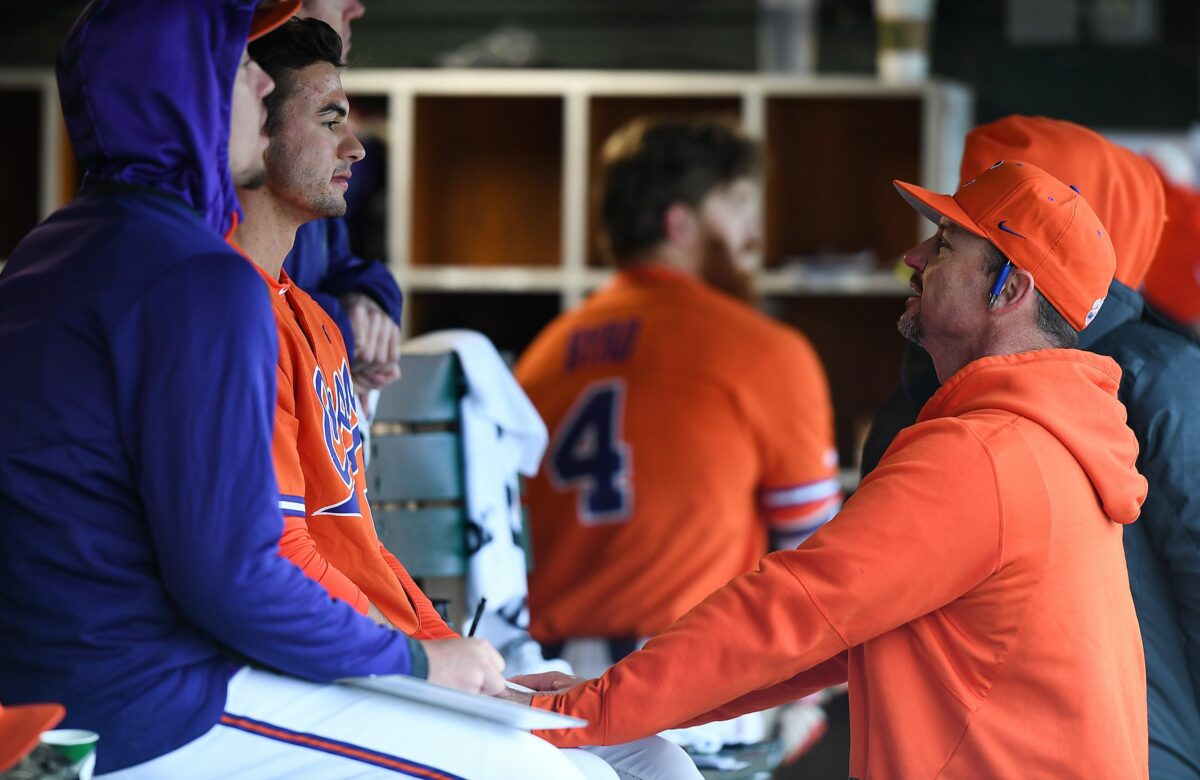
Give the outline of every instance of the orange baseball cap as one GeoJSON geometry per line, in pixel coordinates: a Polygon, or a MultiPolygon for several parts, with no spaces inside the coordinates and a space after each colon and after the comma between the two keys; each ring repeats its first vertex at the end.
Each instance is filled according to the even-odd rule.
{"type": "Polygon", "coordinates": [[[1036,165],[1062,181],[1077,185],[1086,195],[1086,200],[1107,228],[1115,249],[1117,265],[1114,277],[1134,290],[1141,285],[1164,233],[1167,208],[1162,183],[1157,172],[1149,161],[1087,128],[1071,122],[1039,116],[1011,115],[999,120],[976,127],[966,135],[960,171],[960,182],[970,179],[999,159],[1018,159],[1036,165]]]}
{"type": "Polygon", "coordinates": [[[992,243],[1017,267],[1033,275],[1038,290],[1076,330],[1083,330],[1099,311],[1112,280],[1116,264],[1114,248],[1106,229],[1076,187],[1066,185],[1033,164],[1003,159],[967,182],[953,195],[938,194],[918,186],[895,180],[894,185],[905,200],[922,215],[936,224],[944,217],[992,243]]]}
{"type": "Polygon", "coordinates": [[[60,722],[66,713],[62,705],[54,703],[36,703],[4,707],[0,704],[0,772],[6,771],[17,764],[36,747],[40,734],[60,722]]]}
{"type": "Polygon", "coordinates": [[[253,41],[265,35],[280,26],[294,15],[300,7],[302,0],[262,0],[256,8],[251,25],[249,41],[253,41]]]}

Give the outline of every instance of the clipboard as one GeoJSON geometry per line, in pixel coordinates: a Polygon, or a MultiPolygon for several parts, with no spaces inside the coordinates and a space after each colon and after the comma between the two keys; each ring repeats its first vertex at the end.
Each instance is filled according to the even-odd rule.
{"type": "Polygon", "coordinates": [[[576,728],[588,725],[586,720],[521,705],[489,696],[465,692],[404,675],[371,675],[367,676],[338,679],[336,683],[373,691],[493,721],[522,730],[576,728]]]}

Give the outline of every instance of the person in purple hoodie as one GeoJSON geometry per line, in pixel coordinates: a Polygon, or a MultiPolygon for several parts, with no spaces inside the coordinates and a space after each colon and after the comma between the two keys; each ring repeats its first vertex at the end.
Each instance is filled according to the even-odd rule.
{"type": "Polygon", "coordinates": [[[579,777],[560,752],[526,732],[378,694],[329,684],[338,678],[375,674],[412,675],[468,691],[493,693],[502,687],[500,658],[488,644],[470,638],[421,643],[380,627],[337,600],[278,554],[281,519],[271,449],[278,334],[258,273],[223,240],[240,217],[233,186],[251,186],[264,178],[263,98],[274,84],[244,53],[253,18],[257,34],[290,16],[297,2],[272,2],[255,17],[256,0],[93,0],[78,19],[58,57],[59,90],[71,141],[85,175],[81,194],[22,239],[0,275],[0,590],[0,698],[7,706],[50,699],[66,705],[65,727],[100,731],[97,773],[122,778],[349,776],[479,777],[507,765],[520,776],[579,777]]]}

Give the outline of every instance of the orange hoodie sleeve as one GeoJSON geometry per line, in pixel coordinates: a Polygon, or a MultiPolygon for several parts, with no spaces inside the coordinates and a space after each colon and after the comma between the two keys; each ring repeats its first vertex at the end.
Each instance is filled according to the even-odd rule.
{"type": "Polygon", "coordinates": [[[817,692],[846,682],[848,674],[848,654],[844,652],[837,656],[776,685],[749,693],[705,714],[679,724],[675,727],[681,728],[735,718],[747,713],[760,711],[791,702],[817,692]]]}
{"type": "Polygon", "coordinates": [[[560,694],[534,697],[532,706],[588,719],[588,728],[541,731],[537,734],[562,747],[616,744],[644,737],[680,724],[699,722],[706,714],[760,702],[755,693],[784,684],[851,648],[941,607],[976,586],[996,570],[1000,562],[1002,525],[994,471],[989,452],[963,422],[948,418],[927,423],[902,433],[885,459],[841,510],[837,519],[799,548],[767,555],[757,571],[737,577],[601,677],[560,694]]]}
{"type": "Polygon", "coordinates": [[[299,455],[298,438],[298,421],[295,414],[291,383],[285,372],[277,371],[278,392],[272,448],[277,480],[280,492],[279,503],[284,522],[280,543],[280,554],[304,571],[305,574],[325,587],[331,597],[345,601],[361,614],[367,614],[369,601],[365,594],[344,574],[326,561],[318,552],[307,526],[305,504],[305,483],[299,455]]]}
{"type": "Polygon", "coordinates": [[[413,605],[420,622],[420,629],[411,636],[419,640],[460,638],[458,634],[447,625],[428,598],[417,585],[401,562],[380,543],[379,547],[381,556],[397,577],[413,605]]]}

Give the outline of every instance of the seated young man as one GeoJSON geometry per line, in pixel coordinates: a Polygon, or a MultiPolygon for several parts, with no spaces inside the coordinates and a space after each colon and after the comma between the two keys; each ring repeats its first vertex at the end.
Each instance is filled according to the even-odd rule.
{"type": "MultiPolygon", "coordinates": [[[[352,375],[360,395],[381,389],[399,379],[400,321],[403,297],[397,283],[384,263],[356,256],[352,250],[346,218],[333,218],[308,222],[297,232],[296,241],[284,264],[293,281],[312,296],[339,326],[351,361],[352,375]]],[[[366,10],[361,0],[304,0],[295,16],[322,20],[339,33],[343,46],[342,58],[346,59],[351,48],[351,23],[363,17],[366,10]]]]}
{"type": "Polygon", "coordinates": [[[273,451],[279,485],[279,507],[285,519],[280,551],[335,596],[376,621],[422,639],[455,637],[402,566],[378,541],[367,502],[361,443],[348,359],[341,335],[330,317],[281,270],[298,226],[317,218],[340,215],[345,209],[344,194],[353,164],[362,158],[364,150],[347,126],[348,105],[339,78],[341,46],[336,34],[324,22],[295,20],[250,45],[250,55],[266,72],[281,74],[276,90],[266,98],[268,117],[267,181],[264,187],[237,191],[246,215],[232,239],[254,262],[269,288],[280,339],[273,451]]]}
{"type": "MultiPolygon", "coordinates": [[[[378,540],[366,496],[365,477],[348,357],[341,335],[329,315],[281,269],[299,225],[312,220],[344,213],[344,195],[353,164],[363,158],[363,148],[347,125],[349,106],[340,82],[341,41],[324,21],[294,19],[250,45],[250,54],[276,82],[276,90],[266,99],[269,145],[266,155],[267,178],[263,188],[239,191],[246,217],[231,239],[255,264],[269,289],[279,334],[278,389],[273,447],[279,484],[279,505],[285,518],[281,552],[338,598],[382,623],[415,638],[433,640],[456,638],[400,563],[378,540]]],[[[695,772],[685,754],[663,740],[644,740],[639,749],[654,759],[634,758],[637,777],[687,777],[681,771],[695,772]]],[[[572,752],[568,756],[589,776],[613,776],[595,757],[572,752]]],[[[604,750],[606,760],[630,768],[622,759],[631,750],[604,750]]]]}

